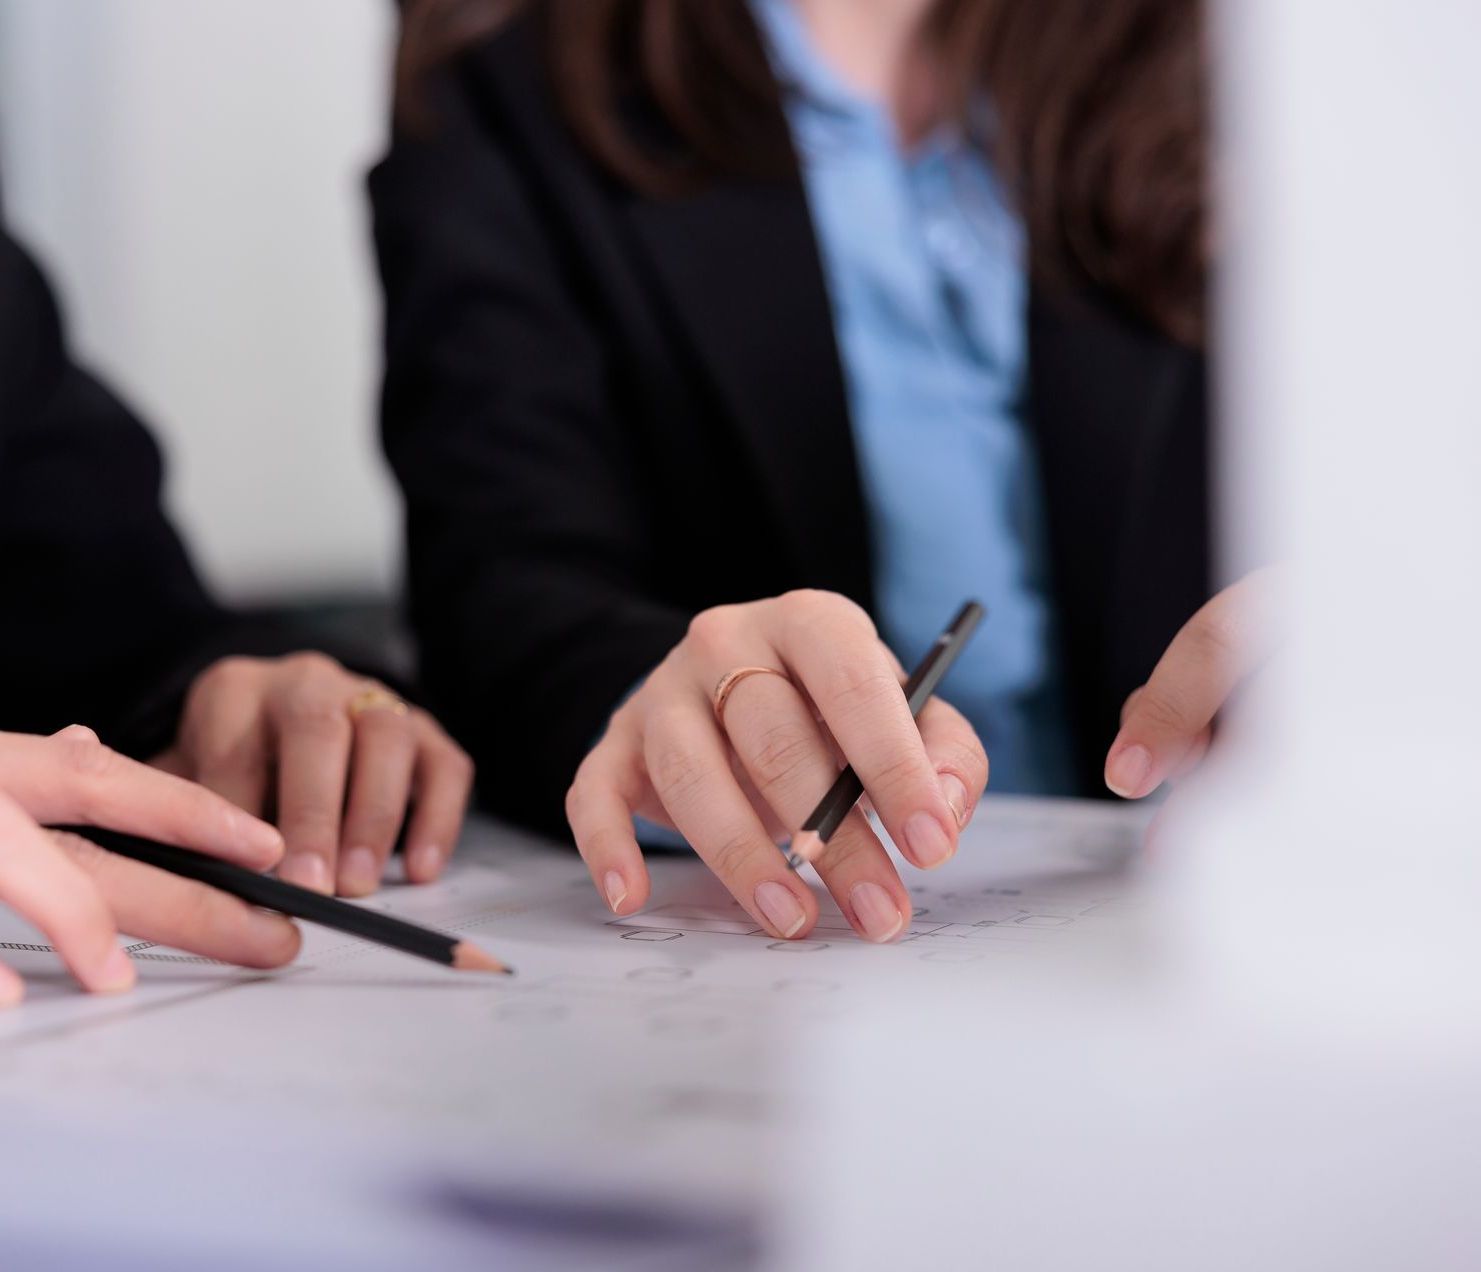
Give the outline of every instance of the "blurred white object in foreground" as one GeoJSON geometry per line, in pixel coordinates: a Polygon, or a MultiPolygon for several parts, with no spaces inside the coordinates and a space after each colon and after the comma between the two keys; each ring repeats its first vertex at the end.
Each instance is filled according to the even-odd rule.
{"type": "Polygon", "coordinates": [[[1481,496],[1481,152],[1473,132],[1481,111],[1481,8],[1465,0],[1225,0],[1215,20],[1225,134],[1220,238],[1226,255],[1221,376],[1228,577],[1264,560],[1286,559],[1286,644],[1215,767],[1168,818],[1142,949],[1029,969],[982,994],[879,1000],[874,1011],[800,1043],[794,1137],[806,1171],[783,1171],[777,1267],[828,1270],[942,1266],[1029,1269],[1463,1268],[1481,1265],[1481,1217],[1472,1198],[1481,1148],[1481,782],[1481,496]]]}
{"type": "Polygon", "coordinates": [[[1289,558],[1285,605],[1291,641],[1255,700],[1237,751],[1177,838],[1191,877],[1185,954],[1197,953],[1205,990],[1243,996],[1246,1009],[1377,1032],[1428,1025],[1446,1033],[1456,1010],[1481,1008],[1481,819],[1478,815],[1481,695],[1481,303],[1481,152],[1474,129],[1481,112],[1481,7],[1463,0],[1230,1],[1217,12],[1227,160],[1220,193],[1230,248],[1223,308],[1223,440],[1231,554],[1237,563],[1289,558]]]}

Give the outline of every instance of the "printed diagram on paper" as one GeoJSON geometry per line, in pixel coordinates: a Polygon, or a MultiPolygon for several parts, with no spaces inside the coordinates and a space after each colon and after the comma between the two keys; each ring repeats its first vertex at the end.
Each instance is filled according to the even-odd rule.
{"type": "MultiPolygon", "coordinates": [[[[1133,854],[1140,834],[1140,821],[1085,817],[1083,810],[1025,803],[992,809],[982,827],[973,830],[956,862],[928,877],[903,867],[914,905],[911,923],[896,945],[916,947],[911,952],[924,962],[971,962],[989,954],[1034,945],[1072,929],[1084,933],[1126,913],[1130,905],[1114,872],[1133,854]],[[973,853],[989,859],[973,861],[973,853]]],[[[820,897],[819,922],[805,941],[776,941],[736,902],[722,892],[708,888],[680,900],[656,899],[643,913],[607,921],[627,941],[665,943],[693,936],[743,936],[763,939],[769,951],[796,954],[813,953],[859,941],[838,906],[825,894],[820,897]]]]}

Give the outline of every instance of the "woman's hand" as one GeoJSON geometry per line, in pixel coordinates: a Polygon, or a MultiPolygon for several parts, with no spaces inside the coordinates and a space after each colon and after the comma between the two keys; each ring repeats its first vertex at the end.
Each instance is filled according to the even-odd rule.
{"type": "Polygon", "coordinates": [[[1129,799],[1142,798],[1156,790],[1165,780],[1180,776],[1199,764],[1210,746],[1215,717],[1232,694],[1263,659],[1269,640],[1268,619],[1275,572],[1273,567],[1254,572],[1214,596],[1181,629],[1155,667],[1147,683],[1129,695],[1122,709],[1121,727],[1107,754],[1105,783],[1115,793],[1129,799]]]}
{"type": "MultiPolygon", "coordinates": [[[[214,855],[258,871],[273,867],[283,852],[279,832],[202,788],[127,759],[105,748],[90,729],[75,725],[51,737],[0,733],[0,898],[41,930],[85,989],[96,992],[124,991],[134,983],[133,964],[118,943],[118,930],[214,958],[255,967],[281,966],[296,955],[300,940],[293,923],[202,885],[109,853],[75,836],[54,834],[41,828],[46,824],[89,824],[123,830],[214,855]]],[[[0,1006],[13,1005],[23,997],[24,985],[13,970],[0,964],[0,1006]]]]}
{"type": "Polygon", "coordinates": [[[425,711],[404,704],[386,689],[352,674],[324,654],[302,653],[274,659],[235,657],[219,661],[197,678],[188,695],[175,746],[154,762],[161,768],[198,782],[256,815],[274,815],[288,847],[279,877],[317,892],[359,896],[374,892],[403,825],[407,820],[406,869],[411,882],[430,882],[440,875],[458,840],[471,789],[472,761],[425,711]]]}
{"type": "MultiPolygon", "coordinates": [[[[785,863],[776,840],[799,827],[835,779],[843,762],[853,765],[894,844],[918,867],[931,868],[949,859],[987,781],[987,758],[971,726],[951,706],[933,699],[914,721],[901,688],[901,671],[862,608],[836,594],[802,591],[763,601],[711,609],[695,617],[686,636],[614,716],[604,737],[583,762],[567,797],[567,813],[580,850],[600,891],[616,914],[632,913],[647,901],[650,883],[632,827],[634,814],[678,829],[756,921],[780,939],[804,936],[818,918],[814,893],[785,863]],[[739,667],[769,667],[784,675],[749,675],[735,684],[717,720],[713,697],[722,678],[739,667]]],[[[850,924],[868,940],[887,941],[905,931],[913,906],[899,875],[861,809],[852,811],[815,866],[850,924]]]]}

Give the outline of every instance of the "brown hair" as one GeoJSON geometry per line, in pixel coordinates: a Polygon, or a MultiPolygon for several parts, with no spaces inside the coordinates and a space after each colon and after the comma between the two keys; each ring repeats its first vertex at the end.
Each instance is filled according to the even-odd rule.
{"type": "MultiPolygon", "coordinates": [[[[1192,344],[1203,337],[1207,266],[1207,80],[1201,0],[938,0],[931,19],[944,77],[944,99],[959,113],[985,91],[998,117],[999,161],[1028,227],[1036,275],[1049,282],[1107,293],[1166,332],[1192,344]]],[[[410,109],[424,74],[493,30],[516,8],[529,7],[539,21],[560,104],[576,137],[609,173],[644,192],[664,194],[724,175],[781,175],[791,168],[785,133],[777,131],[776,87],[745,0],[407,0],[397,68],[399,107],[410,109]],[[674,145],[639,135],[625,106],[637,100],[656,113],[674,145]]]]}

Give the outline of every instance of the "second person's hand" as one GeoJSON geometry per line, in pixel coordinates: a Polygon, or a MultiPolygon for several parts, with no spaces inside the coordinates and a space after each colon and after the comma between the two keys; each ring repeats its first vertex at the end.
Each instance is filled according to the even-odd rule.
{"type": "Polygon", "coordinates": [[[1126,799],[1140,799],[1197,767],[1212,744],[1215,721],[1233,694],[1269,656],[1274,642],[1272,613],[1280,577],[1279,567],[1265,567],[1225,588],[1199,609],[1177,633],[1144,685],[1134,691],[1123,704],[1121,726],[1107,754],[1104,778],[1109,789],[1126,799]]]}
{"type": "MultiPolygon", "coordinates": [[[[270,869],[282,854],[279,832],[205,789],[130,760],[104,746],[89,728],[73,726],[49,737],[0,733],[0,900],[40,929],[83,987],[94,992],[116,992],[134,985],[134,965],[118,941],[119,931],[225,961],[268,969],[290,961],[299,949],[299,934],[289,919],[262,910],[206,886],[112,854],[75,835],[47,832],[47,823],[107,826],[186,847],[256,870],[270,869]]],[[[0,1008],[19,1002],[25,990],[18,973],[0,962],[0,1008]]]]}
{"type": "MultiPolygon", "coordinates": [[[[786,865],[776,841],[799,827],[847,762],[855,769],[882,824],[908,860],[925,869],[949,860],[987,782],[988,759],[970,724],[953,708],[936,698],[913,720],[902,690],[899,667],[864,610],[841,595],[802,590],[762,601],[710,609],[695,617],[686,636],[613,717],[606,734],[583,762],[566,800],[574,837],[599,890],[616,914],[632,913],[647,901],[650,883],[632,824],[635,815],[678,829],[758,924],[779,938],[803,937],[818,919],[814,893],[786,865]],[[739,668],[762,668],[781,674],[751,674],[736,681],[718,713],[714,696],[721,681],[739,668]]],[[[862,810],[854,809],[816,863],[819,875],[854,928],[869,941],[889,941],[906,929],[912,909],[909,893],[862,810]]]]}
{"type": "Polygon", "coordinates": [[[200,674],[189,691],[175,744],[155,764],[215,791],[255,815],[274,815],[288,848],[279,877],[317,892],[359,896],[375,891],[399,834],[406,823],[406,871],[412,883],[430,882],[440,875],[459,838],[472,784],[472,761],[427,712],[404,703],[384,687],[353,674],[332,659],[316,652],[276,658],[227,657],[200,674]]]}

